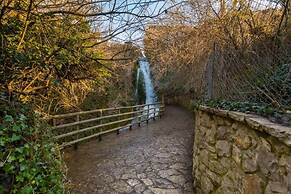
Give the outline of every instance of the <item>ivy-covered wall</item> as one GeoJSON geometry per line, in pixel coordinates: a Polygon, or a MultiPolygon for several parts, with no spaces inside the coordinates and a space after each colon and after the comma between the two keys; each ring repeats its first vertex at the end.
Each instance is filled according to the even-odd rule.
{"type": "Polygon", "coordinates": [[[197,194],[204,193],[228,193],[263,194],[277,193],[286,194],[291,193],[291,128],[283,126],[273,123],[263,117],[237,112],[220,110],[201,106],[196,110],[195,119],[195,135],[193,155],[193,167],[194,185],[197,194]]]}

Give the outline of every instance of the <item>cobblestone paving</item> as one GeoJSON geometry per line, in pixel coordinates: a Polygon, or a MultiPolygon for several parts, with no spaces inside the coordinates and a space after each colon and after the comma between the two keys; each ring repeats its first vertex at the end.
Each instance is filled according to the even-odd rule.
{"type": "Polygon", "coordinates": [[[94,140],[80,145],[77,151],[67,149],[65,153],[65,159],[68,169],[68,176],[72,184],[73,192],[80,193],[115,194],[119,193],[142,194],[193,194],[192,181],[192,160],[193,128],[192,117],[190,113],[178,107],[172,106],[167,106],[164,117],[155,121],[151,121],[148,125],[144,125],[140,128],[135,128],[131,131],[122,131],[119,135],[111,134],[103,137],[101,142],[94,140]]]}

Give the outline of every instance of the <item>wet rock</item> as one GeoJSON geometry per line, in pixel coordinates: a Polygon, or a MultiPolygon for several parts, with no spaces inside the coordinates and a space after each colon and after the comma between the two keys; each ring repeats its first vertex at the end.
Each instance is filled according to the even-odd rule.
{"type": "Polygon", "coordinates": [[[176,163],[172,165],[171,164],[170,168],[175,169],[184,169],[185,168],[185,164],[181,163],[176,163]]]}
{"type": "Polygon", "coordinates": [[[172,183],[168,180],[166,179],[162,179],[162,178],[160,179],[155,179],[154,181],[154,185],[160,187],[160,188],[164,188],[171,189],[169,188],[173,189],[172,188],[174,189],[175,188],[172,183]]]}
{"type": "Polygon", "coordinates": [[[290,156],[284,155],[283,155],[280,157],[279,164],[281,166],[287,167],[291,169],[291,154],[290,156]]]}
{"type": "Polygon", "coordinates": [[[288,190],[291,191],[291,171],[289,172],[288,172],[287,176],[285,178],[285,182],[288,186],[288,190]]]}
{"type": "Polygon", "coordinates": [[[221,183],[221,177],[213,172],[209,170],[207,170],[206,174],[207,176],[211,181],[214,186],[219,186],[221,183]]]}
{"type": "Polygon", "coordinates": [[[254,153],[250,151],[245,153],[242,156],[242,167],[244,171],[248,173],[255,172],[257,169],[257,155],[254,153]]]}
{"type": "Polygon", "coordinates": [[[271,152],[271,146],[269,142],[263,138],[260,138],[259,147],[260,150],[268,152],[271,152]]]}
{"type": "Polygon", "coordinates": [[[193,186],[192,182],[187,182],[186,184],[185,182],[184,189],[185,191],[190,194],[191,193],[193,193],[193,186]]]}
{"type": "Polygon", "coordinates": [[[126,193],[130,193],[132,190],[132,188],[124,181],[119,181],[112,183],[112,187],[115,191],[119,192],[123,193],[122,192],[126,193]]]}
{"type": "MultiPolygon", "coordinates": [[[[274,131],[276,127],[277,125],[268,123],[268,126],[261,126],[262,122],[254,121],[258,116],[251,117],[253,120],[243,118],[247,115],[240,116],[234,115],[235,116],[215,114],[220,110],[205,109],[207,115],[202,113],[196,118],[198,125],[201,122],[199,120],[209,121],[208,127],[204,124],[201,128],[201,126],[196,126],[195,139],[200,141],[194,141],[193,172],[195,188],[198,193],[235,194],[260,194],[291,193],[291,153],[290,146],[280,138],[287,137],[287,129],[274,131]],[[265,127],[274,129],[273,131],[266,131],[265,127]],[[224,118],[231,116],[231,120],[224,118]],[[229,121],[230,125],[227,124],[229,121]]],[[[291,134],[289,127],[289,140],[291,134]]]]}
{"type": "Polygon", "coordinates": [[[211,193],[213,191],[214,187],[211,181],[208,177],[204,176],[202,177],[201,178],[201,189],[202,189],[204,193],[211,193]]]}
{"type": "Polygon", "coordinates": [[[216,150],[213,146],[207,145],[206,144],[206,149],[208,152],[215,153],[216,155],[216,150]]]}
{"type": "Polygon", "coordinates": [[[143,181],[145,185],[148,186],[153,185],[153,181],[152,183],[151,179],[145,178],[147,179],[141,179],[142,183],[143,181]]]}
{"type": "Polygon", "coordinates": [[[206,114],[202,114],[200,118],[200,122],[201,126],[207,127],[211,127],[211,121],[210,117],[206,114]]]}
{"type": "Polygon", "coordinates": [[[225,140],[230,129],[230,128],[225,126],[221,126],[217,128],[217,139],[220,140],[225,140]]]}
{"type": "Polygon", "coordinates": [[[156,157],[163,158],[168,158],[169,156],[169,154],[167,153],[160,153],[156,155],[156,157]]]}
{"type": "Polygon", "coordinates": [[[183,186],[185,184],[186,180],[184,176],[182,175],[174,175],[167,178],[167,179],[176,184],[183,186]]]}
{"type": "Polygon", "coordinates": [[[207,150],[202,150],[200,153],[199,158],[200,156],[200,163],[201,161],[204,165],[208,165],[209,161],[208,154],[207,150]]]}
{"type": "Polygon", "coordinates": [[[236,188],[233,180],[229,177],[225,175],[222,180],[221,185],[217,190],[216,192],[218,193],[225,194],[232,194],[237,192],[235,191],[239,188],[236,188]]]}
{"type": "Polygon", "coordinates": [[[149,189],[155,194],[181,194],[181,191],[177,189],[168,189],[158,188],[154,188],[150,187],[149,189]]]}
{"type": "Polygon", "coordinates": [[[228,141],[221,140],[219,141],[217,141],[216,145],[216,149],[219,157],[220,156],[224,156],[229,157],[231,153],[231,147],[230,143],[226,142],[228,141]]]}
{"type": "Polygon", "coordinates": [[[134,187],[134,191],[137,193],[142,193],[146,188],[144,184],[139,184],[134,187]]]}
{"type": "Polygon", "coordinates": [[[169,169],[167,170],[162,170],[158,172],[160,173],[158,173],[160,177],[165,178],[166,178],[172,175],[176,175],[180,173],[179,172],[173,169],[169,169]]]}
{"type": "Polygon", "coordinates": [[[269,174],[275,172],[278,168],[278,162],[274,154],[270,152],[264,151],[260,151],[256,154],[258,154],[258,164],[260,168],[261,171],[267,176],[271,175],[269,174]]]}
{"type": "Polygon", "coordinates": [[[137,177],[140,179],[146,178],[148,176],[144,173],[140,173],[142,174],[137,174],[137,177]]]}
{"type": "Polygon", "coordinates": [[[237,145],[240,149],[245,150],[251,147],[252,143],[252,139],[249,134],[251,133],[247,131],[249,130],[244,127],[243,129],[240,128],[237,132],[236,136],[234,138],[235,145],[237,145]]]}
{"type": "Polygon", "coordinates": [[[216,132],[215,127],[216,127],[213,123],[211,127],[211,128],[207,130],[206,129],[206,133],[205,135],[207,138],[205,142],[203,143],[207,143],[206,142],[210,144],[215,144],[215,140],[216,142],[215,138],[216,132]]]}
{"type": "Polygon", "coordinates": [[[266,194],[273,193],[288,194],[288,188],[286,186],[279,182],[275,182],[271,181],[272,182],[269,182],[266,188],[266,192],[265,192],[266,194]]]}
{"type": "Polygon", "coordinates": [[[233,145],[232,148],[232,157],[237,164],[240,165],[241,161],[241,151],[237,146],[233,145]]]}
{"type": "Polygon", "coordinates": [[[150,190],[148,189],[144,191],[143,194],[155,194],[150,190]]]}
{"type": "Polygon", "coordinates": [[[136,179],[130,179],[126,181],[128,182],[127,183],[132,187],[140,183],[140,181],[136,179]]]}
{"type": "Polygon", "coordinates": [[[223,166],[217,161],[210,161],[209,164],[208,168],[212,171],[220,175],[226,174],[225,173],[229,170],[223,166]]]}
{"type": "Polygon", "coordinates": [[[97,176],[98,179],[102,179],[106,184],[110,183],[114,181],[114,178],[111,176],[107,174],[99,174],[101,175],[97,176]]]}
{"type": "Polygon", "coordinates": [[[132,170],[131,172],[124,174],[121,176],[121,179],[125,179],[136,178],[137,176],[136,177],[136,172],[132,170]]]}
{"type": "MultiPolygon", "coordinates": [[[[153,193],[148,187],[172,190],[177,190],[184,194],[183,190],[184,186],[172,182],[159,176],[159,172],[163,170],[174,170],[179,173],[174,174],[169,171],[162,173],[172,176],[183,176],[188,182],[191,177],[192,153],[193,137],[193,128],[194,128],[192,115],[180,108],[167,106],[167,112],[162,119],[131,131],[125,131],[118,136],[114,133],[104,136],[101,142],[91,141],[80,144],[77,151],[68,151],[68,157],[66,157],[66,163],[68,167],[68,177],[73,184],[78,186],[77,190],[81,193],[98,193],[102,194],[119,193],[130,193],[132,194],[153,193]]],[[[190,193],[192,194],[191,187],[188,187],[190,193]]],[[[179,183],[185,181],[175,181],[179,183]]]]}
{"type": "Polygon", "coordinates": [[[263,192],[264,183],[262,179],[256,175],[255,174],[253,175],[247,175],[243,180],[243,192],[249,194],[262,194],[263,192]]]}

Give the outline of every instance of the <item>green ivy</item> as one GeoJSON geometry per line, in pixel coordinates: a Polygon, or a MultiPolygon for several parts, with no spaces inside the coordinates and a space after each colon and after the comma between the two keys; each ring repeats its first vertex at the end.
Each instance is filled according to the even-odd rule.
{"type": "Polygon", "coordinates": [[[214,108],[235,111],[260,115],[264,117],[268,118],[273,121],[284,124],[285,125],[291,125],[291,114],[288,113],[282,110],[277,109],[270,105],[262,104],[261,103],[247,102],[228,101],[224,100],[210,100],[208,101],[202,101],[198,103],[196,103],[192,106],[196,107],[200,105],[205,105],[214,108]]]}
{"type": "MultiPolygon", "coordinates": [[[[263,91],[263,93],[267,94],[272,97],[277,101],[276,106],[282,108],[287,109],[291,109],[291,64],[279,64],[274,68],[273,72],[266,74],[268,73],[266,73],[259,75],[256,74],[251,82],[262,91],[263,91]]],[[[251,101],[256,102],[262,102],[268,104],[273,104],[274,107],[274,101],[270,101],[270,99],[264,95],[263,96],[261,91],[257,94],[252,94],[248,96],[251,101]]]]}
{"type": "Polygon", "coordinates": [[[37,193],[64,193],[64,181],[63,183],[64,175],[62,169],[63,165],[61,161],[59,151],[55,144],[50,139],[49,127],[38,119],[33,119],[36,115],[29,113],[28,109],[23,109],[22,107],[21,111],[16,112],[10,111],[1,111],[2,120],[0,126],[0,193],[18,193],[22,194],[37,193]]]}
{"type": "Polygon", "coordinates": [[[136,100],[136,103],[141,104],[145,103],[146,97],[145,90],[144,77],[142,73],[140,71],[139,76],[138,84],[136,87],[137,77],[137,73],[139,68],[139,64],[137,61],[134,67],[132,75],[133,79],[132,80],[132,85],[134,86],[134,90],[135,92],[137,88],[137,96],[135,96],[136,100]]]}

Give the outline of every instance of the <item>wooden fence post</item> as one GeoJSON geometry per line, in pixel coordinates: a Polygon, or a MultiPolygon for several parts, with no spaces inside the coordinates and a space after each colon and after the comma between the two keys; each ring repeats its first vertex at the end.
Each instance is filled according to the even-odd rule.
{"type": "Polygon", "coordinates": [[[150,105],[147,105],[147,125],[149,123],[150,117],[150,105]]]}
{"type": "MultiPolygon", "coordinates": [[[[102,137],[100,134],[98,137],[99,142],[100,141],[102,141],[102,137]]],[[[103,111],[101,109],[100,111],[100,117],[104,116],[103,115],[103,111]]],[[[102,123],[102,119],[100,119],[100,125],[102,125],[103,121],[102,123]]],[[[102,126],[100,129],[100,132],[104,131],[103,130],[102,126]]]]}
{"type": "Polygon", "coordinates": [[[55,128],[56,124],[56,120],[57,119],[53,118],[53,125],[55,128]]]}
{"type": "Polygon", "coordinates": [[[162,111],[161,107],[161,103],[155,103],[153,104],[147,104],[116,108],[100,109],[89,111],[83,111],[72,113],[65,114],[61,115],[55,115],[51,118],[53,123],[51,124],[53,125],[52,130],[54,130],[54,139],[60,143],[61,143],[61,148],[68,146],[72,146],[76,149],[78,148],[79,142],[81,142],[91,138],[97,138],[101,141],[103,134],[114,132],[118,134],[123,127],[130,127],[131,130],[135,121],[140,126],[143,121],[149,122],[152,114],[156,117],[158,112],[157,111],[159,106],[162,111]],[[59,124],[57,119],[68,118],[68,117],[72,119],[69,123],[59,124]],[[99,115],[97,115],[93,118],[83,118],[82,115],[90,114],[99,112],[99,115]],[[63,130],[69,127],[72,130],[63,130]],[[151,105],[154,111],[155,112],[151,112],[151,105]],[[105,114],[104,110],[105,111],[111,111],[105,114]],[[109,121],[105,120],[102,119],[109,119],[109,121]],[[123,109],[127,109],[124,112],[123,109]],[[89,123],[93,123],[91,124],[88,126],[89,123]]]}
{"type": "Polygon", "coordinates": [[[162,116],[162,108],[160,108],[164,105],[163,104],[159,104],[159,117],[161,120],[162,116]]]}
{"type": "MultiPolygon", "coordinates": [[[[76,116],[76,122],[79,122],[80,120],[80,116],[78,113],[76,116]]],[[[74,147],[75,150],[78,149],[78,143],[76,143],[75,142],[74,147]]],[[[79,123],[76,127],[77,132],[80,128],[79,123]]],[[[75,135],[78,136],[75,138],[79,139],[79,134],[75,135]]]]}
{"type": "Polygon", "coordinates": [[[142,116],[141,108],[142,106],[138,108],[138,115],[137,113],[138,117],[137,119],[138,121],[138,125],[140,128],[141,124],[141,114],[142,116]]]}
{"type": "Polygon", "coordinates": [[[154,109],[153,108],[154,111],[153,112],[154,116],[153,114],[153,119],[155,122],[156,118],[155,119],[156,115],[155,112],[156,114],[156,105],[153,105],[154,109]]]}
{"type": "MultiPolygon", "coordinates": [[[[119,129],[118,128],[116,132],[118,136],[120,133],[119,129]]],[[[118,114],[122,113],[121,112],[121,109],[118,109],[118,114]]],[[[119,121],[120,117],[120,116],[117,117],[119,121]]],[[[121,125],[121,124],[120,123],[120,125],[121,125]]]]}
{"type": "MultiPolygon", "coordinates": [[[[129,130],[132,130],[132,126],[133,122],[132,121],[134,120],[132,120],[130,126],[129,125],[129,130]]],[[[133,112],[134,112],[134,108],[130,108],[130,111],[133,112]]],[[[134,113],[132,113],[131,116],[132,117],[134,118],[134,113]]]]}

